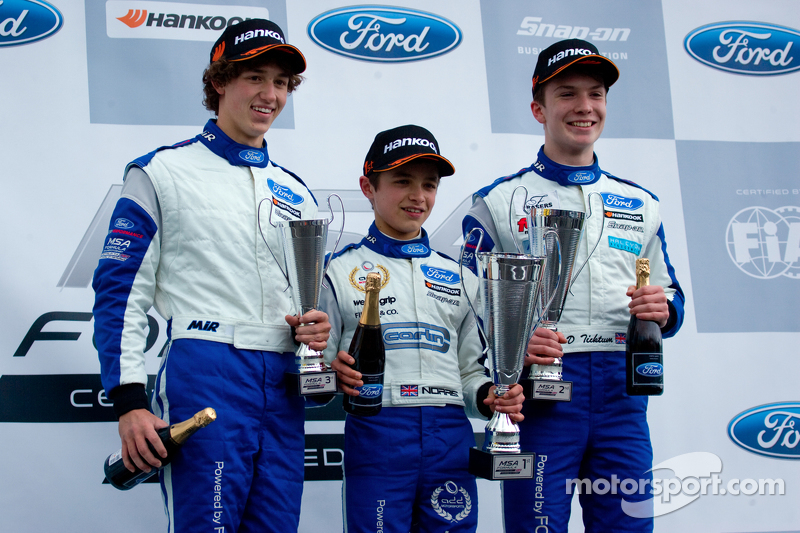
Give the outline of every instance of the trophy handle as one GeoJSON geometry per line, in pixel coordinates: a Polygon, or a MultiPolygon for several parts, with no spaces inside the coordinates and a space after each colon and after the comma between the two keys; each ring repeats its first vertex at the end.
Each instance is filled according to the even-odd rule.
{"type": "Polygon", "coordinates": [[[326,276],[327,270],[330,264],[330,260],[336,252],[345,227],[345,211],[342,198],[338,194],[332,193],[327,198],[328,205],[331,216],[329,223],[333,222],[335,216],[331,204],[331,197],[335,197],[339,200],[342,210],[342,223],[339,236],[337,238],[330,256],[324,268],[322,275],[322,283],[323,287],[328,288],[324,281],[326,276]]]}
{"type": "MultiPolygon", "coordinates": [[[[524,253],[523,249],[521,248],[517,239],[513,221],[514,205],[513,201],[516,194],[519,189],[523,189],[525,192],[525,196],[523,200],[523,206],[527,203],[528,195],[528,191],[526,187],[522,185],[516,187],[512,193],[510,200],[509,211],[509,227],[511,234],[512,240],[515,246],[517,253],[522,254],[524,253]]],[[[528,230],[530,233],[531,229],[529,226],[528,230]]]]}
{"type": "MultiPolygon", "coordinates": [[[[539,314],[539,318],[534,323],[531,331],[530,336],[534,334],[558,293],[558,289],[562,280],[561,272],[562,266],[562,258],[560,240],[557,230],[553,228],[546,228],[543,233],[543,241],[548,233],[552,233],[556,241],[558,257],[558,278],[550,299],[542,309],[539,314]]],[[[546,268],[546,263],[542,269],[537,285],[537,293],[535,297],[535,301],[539,300],[541,289],[542,291],[543,280],[546,268]]],[[[545,257],[545,262],[549,262],[549,258],[545,257]]]]}
{"type": "MultiPolygon", "coordinates": [[[[257,210],[257,221],[259,229],[259,232],[263,240],[269,251],[287,282],[287,286],[284,292],[289,289],[290,285],[288,275],[281,266],[281,262],[277,258],[271,249],[263,233],[260,216],[261,206],[263,202],[268,200],[268,198],[264,198],[259,202],[257,210]]],[[[273,204],[270,200],[270,212],[268,221],[273,228],[277,228],[277,226],[271,222],[273,204]]]]}
{"type": "MultiPolygon", "coordinates": [[[[484,339],[488,339],[479,319],[478,315],[472,303],[468,292],[464,283],[463,266],[463,259],[466,246],[472,236],[473,232],[478,231],[480,234],[476,247],[475,256],[476,266],[477,264],[477,254],[482,242],[484,234],[483,230],[480,228],[473,228],[467,234],[462,245],[459,257],[459,265],[460,283],[469,307],[475,318],[476,324],[484,339]]],[[[488,342],[484,352],[485,354],[488,349],[488,342]]]]}
{"type": "MultiPolygon", "coordinates": [[[[574,282],[577,278],[598,246],[602,239],[605,224],[601,220],[601,231],[598,239],[592,249],[587,256],[586,260],[582,263],[577,272],[569,282],[569,293],[575,295],[572,292],[572,287],[574,282]]],[[[601,198],[601,207],[603,204],[602,195],[594,190],[593,192],[589,193],[587,202],[588,208],[588,215],[586,219],[586,227],[588,227],[588,222],[592,215],[592,210],[591,201],[593,194],[601,198]]],[[[583,235],[587,229],[585,227],[581,234],[581,240],[583,239],[583,235]]]]}

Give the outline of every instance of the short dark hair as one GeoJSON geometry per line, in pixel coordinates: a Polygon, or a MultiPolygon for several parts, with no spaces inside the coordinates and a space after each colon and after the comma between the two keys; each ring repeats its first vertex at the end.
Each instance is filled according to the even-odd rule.
{"type": "Polygon", "coordinates": [[[274,64],[285,71],[289,77],[288,90],[289,95],[302,83],[304,77],[298,74],[293,74],[288,62],[278,54],[268,53],[246,61],[228,61],[222,58],[210,64],[203,73],[204,93],[203,104],[208,110],[218,114],[219,110],[219,95],[214,87],[214,83],[221,87],[225,86],[247,69],[255,68],[270,64],[274,64]]]}

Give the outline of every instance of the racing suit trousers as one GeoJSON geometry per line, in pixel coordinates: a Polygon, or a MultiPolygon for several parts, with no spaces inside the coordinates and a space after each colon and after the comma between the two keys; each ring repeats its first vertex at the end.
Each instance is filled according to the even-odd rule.
{"type": "Polygon", "coordinates": [[[384,407],[379,414],[371,417],[347,416],[345,426],[345,449],[343,493],[345,531],[349,533],[382,531],[386,533],[431,532],[474,532],[477,526],[478,508],[476,479],[468,471],[468,451],[475,443],[472,427],[461,406],[449,405],[440,407],[384,407]]]}
{"type": "Polygon", "coordinates": [[[534,479],[502,482],[505,532],[510,533],[524,532],[547,533],[567,533],[573,494],[578,491],[570,480],[591,480],[591,495],[582,484],[579,498],[586,532],[650,532],[653,528],[653,518],[634,518],[624,514],[620,500],[641,501],[650,499],[652,452],[646,415],[647,396],[629,397],[625,389],[625,352],[583,352],[565,354],[562,379],[573,382],[572,402],[544,401],[526,401],[523,410],[526,419],[520,424],[522,449],[537,453],[534,479]],[[624,480],[635,480],[635,488],[631,483],[619,484],[624,480]]]}
{"type": "Polygon", "coordinates": [[[216,533],[296,531],[298,527],[304,471],[304,403],[300,397],[287,397],[283,381],[284,372],[294,367],[294,354],[238,349],[229,344],[193,339],[179,339],[171,342],[158,374],[154,399],[154,412],[163,418],[168,414],[170,423],[186,420],[205,407],[215,408],[217,416],[216,420],[189,438],[173,462],[162,471],[160,482],[171,533],[205,531],[216,533]]]}

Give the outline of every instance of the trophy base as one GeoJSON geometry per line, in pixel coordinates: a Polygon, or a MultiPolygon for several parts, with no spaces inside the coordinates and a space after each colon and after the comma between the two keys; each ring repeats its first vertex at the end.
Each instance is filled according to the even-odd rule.
{"type": "Polygon", "coordinates": [[[535,453],[530,452],[510,453],[493,453],[474,447],[470,449],[468,471],[473,475],[489,480],[532,479],[534,473],[535,453]]]}
{"type": "Polygon", "coordinates": [[[327,394],[335,394],[337,391],[337,375],[335,371],[331,370],[323,370],[325,371],[303,373],[295,372],[287,372],[284,376],[287,394],[291,396],[309,396],[327,394]]]}
{"type": "Polygon", "coordinates": [[[572,390],[573,382],[569,381],[537,379],[523,379],[519,381],[522,386],[526,400],[537,400],[552,401],[571,402],[572,390]]]}

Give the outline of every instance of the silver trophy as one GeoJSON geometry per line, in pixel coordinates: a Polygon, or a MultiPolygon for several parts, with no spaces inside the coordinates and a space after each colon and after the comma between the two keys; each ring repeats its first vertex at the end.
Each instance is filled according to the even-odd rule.
{"type": "MultiPolygon", "coordinates": [[[[531,254],[548,256],[555,253],[552,243],[556,234],[561,245],[561,263],[559,268],[551,261],[546,265],[541,288],[539,304],[541,309],[542,327],[556,331],[570,288],[586,264],[602,238],[604,224],[601,224],[600,236],[573,277],[573,268],[584,233],[583,229],[585,221],[592,216],[591,201],[593,195],[601,196],[597,192],[591,192],[588,199],[589,217],[578,211],[531,207],[527,214],[528,237],[531,254]],[[549,307],[545,308],[547,302],[553,303],[549,307]]],[[[560,401],[571,401],[572,382],[562,380],[563,361],[557,357],[551,365],[532,364],[529,380],[525,380],[526,398],[530,399],[560,401]]]]}
{"type": "MultiPolygon", "coordinates": [[[[278,230],[281,240],[286,269],[281,269],[288,282],[292,297],[299,317],[310,311],[318,308],[321,290],[327,269],[325,261],[328,228],[334,217],[331,201],[333,195],[342,202],[338,195],[332,193],[328,198],[328,205],[331,215],[331,219],[320,219],[279,221],[276,227],[272,222],[272,203],[270,207],[270,224],[278,230]]],[[[308,345],[303,343],[297,349],[295,353],[296,372],[287,373],[286,381],[288,393],[295,395],[334,394],[337,390],[336,372],[328,369],[322,352],[311,349],[308,345]]],[[[342,203],[342,229],[331,253],[335,253],[344,228],[344,207],[342,203]]],[[[280,266],[280,262],[270,248],[271,253],[280,266]]]]}
{"type": "MultiPolygon", "coordinates": [[[[524,254],[494,253],[476,253],[476,264],[478,272],[480,305],[481,313],[476,312],[464,283],[463,268],[465,244],[471,240],[474,230],[481,233],[476,249],[480,249],[484,233],[479,229],[474,229],[466,236],[459,261],[461,272],[461,284],[469,306],[477,320],[478,326],[486,342],[485,353],[489,363],[492,381],[496,387],[495,394],[502,397],[519,379],[522,371],[528,341],[538,324],[534,319],[537,311],[537,303],[546,261],[544,257],[536,257],[524,254]]],[[[531,478],[533,474],[532,465],[536,454],[521,452],[519,428],[507,414],[495,411],[485,429],[485,440],[481,451],[474,447],[470,452],[470,472],[486,479],[518,479],[531,478]]]]}

